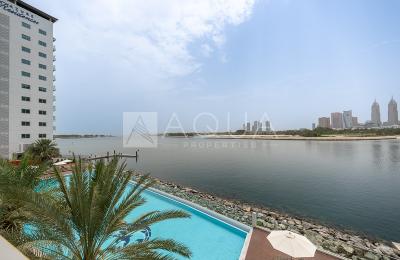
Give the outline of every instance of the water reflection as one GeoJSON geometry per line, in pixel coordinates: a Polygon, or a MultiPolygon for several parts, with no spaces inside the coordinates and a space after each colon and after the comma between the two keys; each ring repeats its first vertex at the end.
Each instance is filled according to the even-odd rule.
{"type": "Polygon", "coordinates": [[[377,169],[382,168],[383,166],[384,159],[382,149],[382,144],[379,142],[374,142],[372,145],[371,149],[372,151],[372,158],[371,158],[373,162],[373,166],[377,169]]]}

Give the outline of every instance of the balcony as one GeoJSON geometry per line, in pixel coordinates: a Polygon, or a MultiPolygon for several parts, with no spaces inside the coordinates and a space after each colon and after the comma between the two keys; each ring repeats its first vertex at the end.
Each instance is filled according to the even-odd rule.
{"type": "Polygon", "coordinates": [[[54,36],[53,38],[53,42],[56,42],[56,38],[54,36]]]}
{"type": "Polygon", "coordinates": [[[53,82],[57,81],[56,80],[56,78],[53,74],[53,82]]]}
{"type": "Polygon", "coordinates": [[[56,52],[56,46],[53,46],[53,52],[56,52]]]}
{"type": "Polygon", "coordinates": [[[56,100],[56,96],[54,94],[53,96],[53,102],[57,101],[56,100]]]}
{"type": "Polygon", "coordinates": [[[57,71],[56,70],[56,66],[54,64],[53,66],[53,72],[57,71]]]}
{"type": "Polygon", "coordinates": [[[56,56],[53,57],[53,62],[57,61],[56,60],[56,56]]]}

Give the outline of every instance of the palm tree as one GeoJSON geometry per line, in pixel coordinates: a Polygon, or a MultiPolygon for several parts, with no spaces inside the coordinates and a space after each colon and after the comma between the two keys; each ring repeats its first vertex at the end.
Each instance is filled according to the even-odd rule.
{"type": "Polygon", "coordinates": [[[19,188],[32,190],[39,189],[41,179],[39,178],[43,175],[47,168],[45,165],[31,166],[29,157],[25,156],[17,167],[4,160],[0,160],[0,230],[11,231],[21,231],[23,225],[27,218],[23,213],[23,205],[20,203],[11,202],[10,196],[2,191],[4,187],[19,187],[19,188]]]}
{"type": "Polygon", "coordinates": [[[45,190],[41,189],[41,177],[47,169],[47,166],[42,164],[37,166],[30,166],[30,157],[24,156],[18,166],[13,165],[5,160],[0,160],[0,234],[15,245],[24,245],[24,248],[20,248],[20,250],[24,249],[26,255],[31,259],[35,258],[35,256],[31,250],[29,250],[29,246],[30,238],[25,235],[23,228],[25,223],[28,222],[31,216],[24,208],[24,203],[19,201],[15,201],[10,194],[5,191],[9,188],[7,187],[12,187],[20,189],[37,190],[42,190],[45,194],[45,190]]]}
{"type": "Polygon", "coordinates": [[[50,161],[51,159],[60,155],[59,150],[57,147],[56,143],[51,140],[47,139],[38,139],[36,142],[29,146],[26,152],[29,156],[30,155],[35,163],[41,163],[50,161]]]}
{"type": "Polygon", "coordinates": [[[144,190],[151,186],[154,182],[146,176],[140,177],[134,185],[128,185],[134,173],[125,171],[125,163],[120,163],[115,157],[109,164],[99,161],[93,166],[85,166],[80,159],[73,168],[73,174],[69,177],[64,177],[59,170],[54,169],[55,177],[53,185],[48,188],[49,192],[36,192],[29,189],[3,188],[3,192],[8,192],[8,197],[13,198],[16,202],[23,203],[25,210],[31,214],[31,219],[24,224],[32,228],[26,234],[28,243],[18,245],[23,249],[32,252],[32,248],[38,249],[43,256],[59,259],[83,259],[87,260],[102,259],[174,259],[174,254],[189,258],[192,254],[187,247],[171,239],[152,238],[146,241],[132,243],[121,247],[121,233],[127,236],[144,229],[161,221],[178,218],[189,218],[188,214],[182,211],[152,211],[145,214],[128,223],[126,219],[136,208],[144,204],[145,200],[141,195],[144,190]]]}

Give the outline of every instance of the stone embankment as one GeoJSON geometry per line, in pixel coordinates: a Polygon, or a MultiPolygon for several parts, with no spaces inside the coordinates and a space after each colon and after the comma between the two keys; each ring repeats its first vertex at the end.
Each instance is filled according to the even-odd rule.
{"type": "Polygon", "coordinates": [[[272,230],[284,230],[289,229],[293,231],[304,235],[320,248],[340,255],[353,260],[377,260],[400,259],[400,251],[393,247],[389,242],[373,240],[362,236],[348,233],[340,230],[314,223],[310,221],[275,212],[269,209],[245,204],[240,202],[221,198],[202,192],[187,187],[183,187],[172,183],[162,181],[157,179],[155,188],[200,205],[248,225],[252,224],[252,212],[257,213],[257,224],[262,227],[272,230]]]}

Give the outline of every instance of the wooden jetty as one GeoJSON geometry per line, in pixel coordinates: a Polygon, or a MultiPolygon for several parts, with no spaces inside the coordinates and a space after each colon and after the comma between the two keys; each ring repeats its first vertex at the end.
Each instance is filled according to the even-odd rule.
{"type": "Polygon", "coordinates": [[[89,161],[96,160],[106,159],[108,160],[114,157],[123,158],[135,158],[137,162],[139,156],[138,152],[140,151],[138,150],[137,149],[134,155],[130,154],[116,153],[114,149],[114,151],[111,155],[108,151],[106,155],[102,155],[98,156],[96,155],[92,156],[94,157],[90,156],[86,158],[85,159],[89,161]]]}

